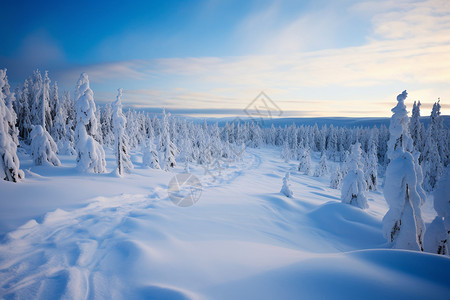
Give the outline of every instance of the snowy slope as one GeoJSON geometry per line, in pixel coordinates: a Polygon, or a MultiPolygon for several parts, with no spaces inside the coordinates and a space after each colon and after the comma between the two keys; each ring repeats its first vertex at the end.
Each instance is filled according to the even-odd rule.
{"type": "MultiPolygon", "coordinates": [[[[3,235],[0,245],[0,294],[1,298],[44,299],[305,299],[381,299],[446,299],[450,293],[450,258],[417,252],[386,249],[386,242],[381,233],[381,219],[388,208],[380,192],[368,193],[369,209],[365,211],[340,203],[340,191],[328,188],[329,178],[309,177],[296,172],[297,162],[286,163],[280,159],[280,148],[248,149],[244,160],[219,173],[206,174],[201,167],[191,171],[201,179],[203,190],[200,200],[192,207],[178,207],[168,198],[167,185],[174,173],[141,168],[141,158],[132,156],[135,169],[132,174],[120,179],[111,174],[86,176],[75,171],[73,157],[61,156],[62,168],[32,166],[32,162],[20,157],[27,176],[19,185],[1,181],[0,228],[3,235]],[[279,193],[285,172],[290,170],[293,198],[284,197],[279,193]]],[[[427,224],[435,217],[430,204],[426,203],[423,214],[427,224]]],[[[113,159],[111,154],[107,156],[109,171],[113,171],[113,159]]]]}

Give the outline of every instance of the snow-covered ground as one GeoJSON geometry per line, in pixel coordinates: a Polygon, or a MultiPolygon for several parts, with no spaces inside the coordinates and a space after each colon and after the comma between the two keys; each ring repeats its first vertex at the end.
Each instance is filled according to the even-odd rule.
{"type": "MultiPolygon", "coordinates": [[[[450,296],[450,261],[448,257],[424,253],[389,249],[381,231],[381,220],[388,208],[381,192],[368,192],[369,209],[364,210],[340,203],[340,191],[329,188],[329,177],[317,178],[296,173],[297,162],[286,163],[280,158],[280,148],[247,149],[244,159],[226,169],[205,174],[203,167],[192,167],[192,173],[200,178],[203,188],[200,200],[191,207],[177,207],[168,196],[168,184],[175,174],[184,172],[180,165],[171,172],[142,168],[140,155],[131,156],[135,167],[131,174],[119,179],[113,172],[114,160],[111,153],[107,153],[107,165],[110,174],[88,175],[76,172],[74,157],[60,156],[62,167],[37,167],[27,155],[19,155],[26,179],[17,184],[0,180],[0,297],[7,299],[307,299],[446,299],[450,296]],[[290,181],[294,198],[288,198],[281,194],[282,179],[287,171],[291,172],[290,181]]],[[[434,215],[430,198],[423,208],[423,216],[426,223],[432,222],[434,215]]],[[[318,153],[312,160],[317,163],[318,153]]]]}

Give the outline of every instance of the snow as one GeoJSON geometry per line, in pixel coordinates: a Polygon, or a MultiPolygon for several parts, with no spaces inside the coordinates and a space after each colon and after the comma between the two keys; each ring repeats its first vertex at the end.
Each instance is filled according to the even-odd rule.
{"type": "MultiPolygon", "coordinates": [[[[204,191],[195,206],[180,207],[173,204],[167,193],[167,185],[174,175],[183,172],[183,166],[177,166],[168,172],[143,166],[141,154],[130,153],[135,169],[128,176],[120,178],[109,173],[116,168],[113,150],[106,149],[106,174],[85,174],[76,169],[76,156],[60,155],[61,167],[35,166],[30,157],[19,152],[21,164],[27,175],[19,184],[0,180],[1,197],[0,202],[0,298],[91,299],[355,299],[425,299],[445,298],[450,292],[450,257],[414,251],[390,249],[382,233],[382,219],[388,208],[381,192],[366,192],[371,208],[364,210],[340,203],[340,191],[328,187],[330,176],[312,177],[297,171],[297,161],[286,163],[280,156],[280,148],[265,147],[261,149],[247,149],[242,160],[235,162],[214,177],[195,164],[190,165],[191,172],[200,179],[204,191]],[[289,172],[293,197],[289,198],[279,193],[281,180],[289,172]]],[[[433,221],[435,214],[431,207],[423,211],[424,219],[433,221]]],[[[312,167],[320,163],[313,154],[312,167]]]]}

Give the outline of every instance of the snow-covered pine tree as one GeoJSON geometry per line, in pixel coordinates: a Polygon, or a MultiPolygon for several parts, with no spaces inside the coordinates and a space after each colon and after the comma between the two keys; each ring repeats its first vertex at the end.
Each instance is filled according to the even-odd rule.
{"type": "Polygon", "coordinates": [[[411,118],[410,119],[410,124],[409,128],[411,136],[415,149],[421,153],[423,152],[423,139],[424,129],[423,125],[420,121],[420,110],[421,102],[419,101],[414,101],[411,118]]]}
{"type": "Polygon", "coordinates": [[[368,151],[365,155],[364,162],[364,173],[367,186],[369,190],[373,191],[377,190],[378,180],[378,164],[377,149],[377,145],[374,138],[371,138],[369,142],[369,147],[368,151]]]}
{"type": "Polygon", "coordinates": [[[289,146],[288,140],[286,139],[283,145],[281,153],[281,157],[287,164],[290,161],[291,157],[291,150],[289,146]]]}
{"type": "MultiPolygon", "coordinates": [[[[56,118],[58,109],[58,107],[60,104],[58,90],[58,86],[56,81],[52,84],[49,101],[50,113],[51,118],[53,126],[54,126],[54,122],[56,118]]],[[[50,128],[49,131],[50,133],[54,133],[53,128],[50,128]]],[[[57,137],[53,136],[54,139],[57,137]]]]}
{"type": "Polygon", "coordinates": [[[97,122],[95,114],[96,109],[92,91],[89,86],[89,81],[86,73],[82,73],[77,83],[75,108],[76,112],[76,121],[77,123],[75,131],[75,144],[78,155],[77,158],[77,167],[84,172],[104,173],[106,169],[105,153],[103,147],[92,137],[97,131],[97,122]]]}
{"type": "Polygon", "coordinates": [[[9,127],[8,131],[16,145],[19,146],[19,139],[18,141],[19,131],[17,127],[16,128],[17,118],[17,114],[15,110],[14,109],[14,103],[16,102],[15,93],[10,92],[10,86],[7,77],[6,73],[6,69],[5,68],[4,85],[0,92],[2,92],[4,97],[5,103],[6,108],[8,111],[7,115],[9,116],[8,120],[8,127],[9,127]]]}
{"type": "Polygon", "coordinates": [[[13,117],[10,110],[6,105],[5,100],[6,95],[2,92],[6,82],[6,69],[0,69],[0,178],[4,180],[16,182],[25,177],[22,170],[20,170],[20,162],[17,156],[17,146],[10,133],[10,121],[13,117]]]}
{"type": "Polygon", "coordinates": [[[133,165],[130,158],[129,151],[125,134],[125,127],[127,121],[122,111],[122,104],[121,99],[122,93],[122,89],[118,89],[118,94],[116,100],[113,104],[113,114],[112,118],[113,124],[112,128],[113,128],[115,140],[115,151],[117,168],[116,169],[116,174],[121,176],[125,173],[130,173],[133,168],[133,165]]]}
{"type": "Polygon", "coordinates": [[[28,141],[29,135],[32,129],[31,124],[32,126],[32,117],[29,103],[32,103],[32,98],[33,100],[32,94],[30,90],[30,81],[28,78],[24,83],[19,97],[18,98],[18,122],[19,136],[22,137],[26,141],[28,141]]]}
{"type": "Polygon", "coordinates": [[[348,204],[364,209],[368,208],[368,204],[365,192],[367,189],[367,185],[364,178],[364,174],[361,168],[362,167],[361,160],[361,152],[360,143],[355,143],[352,147],[350,157],[349,155],[348,171],[343,180],[341,192],[341,197],[342,203],[348,204]]]}
{"type": "Polygon", "coordinates": [[[58,146],[58,152],[59,154],[61,152],[59,148],[61,148],[59,146],[64,144],[65,139],[66,135],[66,122],[68,117],[66,112],[64,109],[63,103],[60,102],[59,101],[55,110],[55,117],[53,122],[52,133],[51,135],[58,146]]]}
{"type": "Polygon", "coordinates": [[[330,180],[330,187],[334,189],[340,189],[342,188],[343,174],[339,165],[337,165],[335,170],[332,174],[330,180]]]}
{"type": "Polygon", "coordinates": [[[417,191],[417,187],[418,183],[416,174],[419,167],[410,151],[412,151],[413,143],[409,133],[409,120],[407,111],[404,102],[407,96],[407,92],[405,91],[397,97],[398,104],[392,109],[393,114],[391,120],[389,128],[390,134],[390,138],[388,142],[388,156],[390,162],[386,170],[384,193],[389,209],[383,219],[383,232],[385,236],[394,248],[414,250],[423,250],[423,235],[425,228],[421,215],[421,209],[420,207],[424,200],[417,191]]]}
{"type": "Polygon", "coordinates": [[[431,130],[428,130],[426,141],[424,149],[423,158],[422,164],[423,168],[424,181],[423,186],[426,191],[431,192],[435,187],[439,179],[443,172],[443,163],[442,165],[437,145],[436,140],[433,136],[431,130]]]}
{"type": "Polygon", "coordinates": [[[287,197],[291,198],[293,197],[293,193],[290,187],[290,185],[289,180],[290,176],[289,172],[287,172],[284,177],[283,180],[283,184],[280,192],[287,197]]]}
{"type": "Polygon", "coordinates": [[[36,165],[53,166],[60,166],[61,163],[56,154],[58,150],[57,146],[48,132],[40,125],[34,125],[31,135],[32,142],[31,143],[31,154],[36,165]]]}
{"type": "Polygon", "coordinates": [[[108,147],[113,147],[114,143],[114,135],[112,129],[112,116],[113,112],[112,108],[111,103],[107,103],[104,108],[101,114],[101,119],[100,119],[103,144],[104,145],[108,147]]]}
{"type": "Polygon", "coordinates": [[[450,157],[448,140],[445,138],[446,136],[444,128],[443,119],[441,113],[440,97],[437,102],[434,103],[431,115],[430,122],[430,133],[435,139],[441,161],[442,164],[446,167],[449,163],[450,157]]]}
{"type": "Polygon", "coordinates": [[[40,119],[42,123],[36,125],[42,125],[43,129],[47,131],[47,132],[51,132],[51,129],[53,125],[52,120],[50,104],[50,83],[51,81],[48,75],[48,71],[45,71],[43,84],[42,86],[42,90],[40,94],[39,105],[39,112],[41,115],[40,119]]]}
{"type": "Polygon", "coordinates": [[[300,155],[300,159],[298,167],[298,171],[303,172],[307,175],[310,175],[312,166],[311,165],[311,157],[309,148],[304,148],[299,150],[300,155]]]}
{"type": "Polygon", "coordinates": [[[143,165],[154,169],[161,169],[159,162],[158,152],[157,154],[156,148],[152,140],[150,139],[149,138],[143,150],[143,165]]]}
{"type": "MultiPolygon", "coordinates": [[[[166,114],[164,109],[163,114],[163,121],[161,135],[160,133],[159,151],[162,156],[162,160],[159,160],[163,162],[163,169],[166,171],[176,166],[176,162],[175,157],[178,151],[171,139],[170,132],[170,126],[169,122],[170,118],[170,114],[166,114]]],[[[206,151],[202,154],[210,153],[210,151],[206,151]]]]}
{"type": "Polygon", "coordinates": [[[438,183],[434,193],[434,208],[437,213],[437,215],[425,232],[424,243],[424,251],[446,255],[450,255],[450,251],[449,247],[450,241],[450,167],[447,167],[445,172],[438,183]]]}
{"type": "Polygon", "coordinates": [[[314,176],[317,177],[321,177],[329,174],[328,165],[326,155],[324,150],[321,155],[321,158],[319,164],[317,164],[314,172],[314,176]]]}

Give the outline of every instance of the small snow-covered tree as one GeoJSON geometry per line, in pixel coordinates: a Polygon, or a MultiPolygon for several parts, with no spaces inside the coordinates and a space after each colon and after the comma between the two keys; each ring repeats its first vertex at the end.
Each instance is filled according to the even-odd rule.
{"type": "Polygon", "coordinates": [[[75,133],[75,144],[78,155],[77,158],[77,167],[84,172],[104,173],[106,169],[105,153],[102,146],[91,136],[96,133],[97,122],[95,114],[96,109],[92,91],[89,86],[89,81],[86,73],[82,73],[77,83],[75,108],[76,112],[77,123],[75,133]]]}
{"type": "Polygon", "coordinates": [[[121,177],[125,172],[128,173],[133,169],[133,165],[130,158],[129,151],[125,134],[125,127],[127,121],[122,111],[122,104],[121,99],[122,93],[122,89],[118,89],[118,94],[116,100],[113,104],[113,115],[112,119],[113,123],[113,128],[115,139],[115,147],[116,161],[117,165],[116,172],[121,177]]]}
{"type": "Polygon", "coordinates": [[[449,249],[450,239],[450,167],[447,167],[446,171],[438,183],[434,193],[434,208],[437,213],[437,215],[425,232],[424,243],[424,251],[446,255],[450,255],[449,249]]]}
{"type": "Polygon", "coordinates": [[[20,162],[17,156],[17,146],[10,133],[10,120],[14,118],[5,103],[5,95],[2,90],[6,83],[6,69],[0,69],[0,178],[4,180],[16,182],[25,177],[22,170],[20,170],[20,162]]]}
{"type": "Polygon", "coordinates": [[[364,174],[361,168],[361,149],[359,143],[355,143],[352,147],[350,157],[349,156],[348,173],[344,176],[341,192],[341,198],[342,202],[348,204],[364,209],[368,208],[367,199],[365,193],[367,186],[364,178],[364,174]]]}
{"type": "Polygon", "coordinates": [[[283,179],[283,184],[282,188],[280,192],[287,197],[291,198],[293,197],[293,193],[290,187],[290,185],[289,180],[290,176],[289,172],[287,172],[283,179]]]}
{"type": "Polygon", "coordinates": [[[421,167],[416,162],[413,156],[410,152],[413,148],[413,143],[409,133],[409,123],[408,114],[404,102],[407,96],[406,90],[397,97],[398,104],[392,109],[393,114],[391,120],[389,128],[390,134],[390,138],[388,142],[388,156],[390,162],[386,170],[384,193],[389,209],[383,219],[383,232],[385,236],[394,248],[414,250],[423,250],[423,235],[425,228],[421,215],[421,206],[424,200],[418,192],[417,168],[421,167]]]}
{"type": "Polygon", "coordinates": [[[161,169],[159,162],[159,159],[157,151],[155,146],[151,139],[150,138],[144,147],[143,152],[143,165],[154,169],[161,169]]]}
{"type": "Polygon", "coordinates": [[[326,175],[330,174],[329,173],[327,160],[325,152],[322,152],[321,158],[319,164],[316,166],[314,174],[315,177],[320,177],[326,175]]]}
{"type": "Polygon", "coordinates": [[[298,167],[298,171],[303,172],[307,175],[310,175],[311,171],[311,159],[310,150],[305,148],[304,148],[300,150],[300,161],[298,167]]]}
{"type": "Polygon", "coordinates": [[[341,189],[342,185],[343,177],[344,177],[340,167],[338,164],[335,170],[332,174],[330,180],[330,187],[334,189],[341,189]]]}
{"type": "Polygon", "coordinates": [[[288,140],[286,140],[283,145],[281,153],[281,158],[284,159],[284,160],[287,164],[291,158],[291,150],[289,146],[288,140]]]}
{"type": "Polygon", "coordinates": [[[55,166],[60,166],[61,163],[56,154],[58,150],[57,146],[48,132],[40,125],[35,125],[31,133],[31,140],[32,138],[31,147],[31,153],[34,161],[36,165],[55,166]]]}

